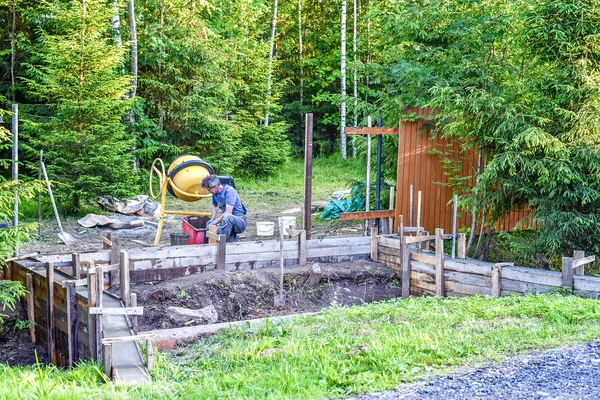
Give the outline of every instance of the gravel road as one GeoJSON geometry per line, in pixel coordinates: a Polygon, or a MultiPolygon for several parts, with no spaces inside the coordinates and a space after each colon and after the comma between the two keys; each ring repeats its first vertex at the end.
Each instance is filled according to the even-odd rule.
{"type": "Polygon", "coordinates": [[[446,376],[440,376],[401,386],[398,390],[351,397],[352,400],[427,399],[545,399],[600,399],[600,341],[596,341],[567,347],[510,358],[502,363],[464,371],[446,376]]]}

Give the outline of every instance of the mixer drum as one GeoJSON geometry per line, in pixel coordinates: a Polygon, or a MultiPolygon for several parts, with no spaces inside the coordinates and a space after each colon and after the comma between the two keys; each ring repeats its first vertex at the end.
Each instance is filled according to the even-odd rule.
{"type": "Polygon", "coordinates": [[[209,175],[214,174],[212,166],[196,156],[186,154],[178,157],[171,164],[167,172],[167,175],[172,183],[180,191],[175,191],[172,187],[170,182],[167,186],[167,189],[170,194],[184,201],[191,202],[198,200],[197,195],[206,195],[210,193],[202,187],[202,179],[209,175]]]}

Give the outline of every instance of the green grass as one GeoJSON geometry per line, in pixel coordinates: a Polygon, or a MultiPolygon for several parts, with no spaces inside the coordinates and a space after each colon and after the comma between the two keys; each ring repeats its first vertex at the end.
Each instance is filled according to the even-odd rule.
{"type": "Polygon", "coordinates": [[[393,388],[402,382],[409,382],[430,374],[448,372],[462,365],[474,365],[490,361],[499,361],[509,355],[600,338],[600,305],[597,301],[557,295],[530,296],[499,298],[482,297],[460,298],[420,298],[394,301],[349,308],[332,308],[314,316],[302,318],[282,325],[270,324],[255,328],[225,330],[211,338],[159,357],[153,383],[145,386],[127,387],[101,384],[102,378],[93,364],[86,364],[74,370],[60,371],[53,368],[10,368],[0,365],[0,395],[8,399],[29,398],[116,398],[191,398],[198,399],[227,398],[318,399],[393,388]]]}

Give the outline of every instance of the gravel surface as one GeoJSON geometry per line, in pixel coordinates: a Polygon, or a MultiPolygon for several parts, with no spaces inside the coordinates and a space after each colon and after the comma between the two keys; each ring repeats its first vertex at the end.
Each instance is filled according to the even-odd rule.
{"type": "Polygon", "coordinates": [[[465,370],[446,376],[440,376],[401,386],[398,390],[351,397],[355,400],[411,399],[600,399],[600,341],[596,341],[548,351],[534,353],[511,358],[501,363],[470,370],[465,370]]]}

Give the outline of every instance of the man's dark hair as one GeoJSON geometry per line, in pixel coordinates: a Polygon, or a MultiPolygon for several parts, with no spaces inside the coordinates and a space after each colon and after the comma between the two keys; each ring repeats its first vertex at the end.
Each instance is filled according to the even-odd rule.
{"type": "Polygon", "coordinates": [[[221,185],[221,183],[219,179],[216,175],[209,175],[202,179],[202,187],[207,189],[211,189],[220,185],[221,185]]]}

